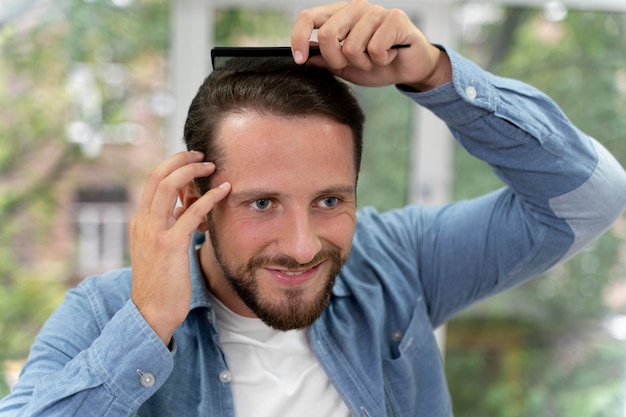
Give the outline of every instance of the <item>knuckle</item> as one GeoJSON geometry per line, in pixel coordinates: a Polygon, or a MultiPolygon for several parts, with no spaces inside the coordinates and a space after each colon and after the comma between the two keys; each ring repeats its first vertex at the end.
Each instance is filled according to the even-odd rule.
{"type": "Polygon", "coordinates": [[[348,40],[346,41],[345,41],[342,47],[342,52],[343,50],[344,55],[352,57],[357,57],[363,54],[361,50],[362,48],[354,43],[348,40]]]}
{"type": "Polygon", "coordinates": [[[387,13],[391,11],[383,7],[379,5],[372,5],[370,8],[369,13],[377,15],[387,13]]]}
{"type": "Polygon", "coordinates": [[[406,19],[408,19],[408,15],[402,10],[397,8],[394,8],[387,11],[387,19],[393,22],[398,22],[403,21],[406,19]]]}
{"type": "Polygon", "coordinates": [[[174,184],[172,180],[171,180],[167,178],[165,179],[164,179],[159,183],[158,190],[159,193],[170,194],[178,191],[178,187],[174,184]]]}
{"type": "Polygon", "coordinates": [[[379,39],[373,39],[368,46],[368,53],[371,59],[374,60],[379,59],[387,56],[388,52],[389,45],[385,44],[383,40],[379,39]]]}
{"type": "Polygon", "coordinates": [[[328,27],[324,26],[322,26],[322,27],[318,29],[317,36],[319,42],[322,43],[327,43],[331,42],[336,41],[338,40],[336,34],[329,29],[328,27]]]}
{"type": "Polygon", "coordinates": [[[314,18],[313,11],[310,9],[305,9],[300,11],[297,15],[297,20],[300,21],[312,21],[314,18]]]}
{"type": "Polygon", "coordinates": [[[163,174],[160,168],[157,167],[148,173],[147,180],[147,182],[156,182],[160,181],[163,177],[163,174]]]}
{"type": "Polygon", "coordinates": [[[338,6],[341,8],[344,8],[354,3],[358,3],[363,0],[352,0],[350,1],[344,1],[338,2],[338,6]]]}

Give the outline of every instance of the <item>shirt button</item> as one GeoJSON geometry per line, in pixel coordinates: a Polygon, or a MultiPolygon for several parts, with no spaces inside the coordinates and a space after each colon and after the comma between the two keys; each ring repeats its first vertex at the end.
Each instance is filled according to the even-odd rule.
{"type": "Polygon", "coordinates": [[[470,85],[471,86],[466,87],[465,93],[469,99],[474,100],[477,96],[477,91],[475,87],[470,85]]]}
{"type": "Polygon", "coordinates": [[[143,372],[140,378],[140,382],[143,387],[149,388],[153,386],[155,384],[156,380],[155,375],[149,372],[145,372],[144,374],[143,372]]]}
{"type": "Polygon", "coordinates": [[[232,380],[232,374],[230,371],[226,370],[227,371],[222,371],[219,375],[220,382],[225,383],[230,383],[232,380]]]}
{"type": "Polygon", "coordinates": [[[397,330],[392,333],[391,337],[394,342],[398,342],[402,340],[403,335],[402,331],[398,330],[397,330]]]}

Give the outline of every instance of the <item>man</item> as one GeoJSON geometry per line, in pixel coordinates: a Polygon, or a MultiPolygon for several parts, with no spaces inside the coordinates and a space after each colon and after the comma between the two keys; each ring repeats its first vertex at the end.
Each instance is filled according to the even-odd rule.
{"type": "Polygon", "coordinates": [[[130,225],[132,268],[87,279],[70,293],[42,330],[12,394],[0,404],[2,416],[192,416],[452,416],[452,410],[432,329],[477,300],[518,284],[569,258],[608,228],[626,207],[626,173],[599,143],[575,129],[550,99],[527,85],[488,74],[450,50],[433,46],[402,12],[355,1],[307,9],[298,16],[292,34],[293,59],[299,64],[307,62],[310,33],[316,28],[321,54],[302,66],[267,61],[235,62],[209,76],[191,105],[184,133],[190,150],[167,158],[148,178],[137,214],[130,225]],[[405,94],[443,119],[465,149],[490,164],[508,187],[483,197],[438,208],[408,207],[382,214],[370,209],[356,214],[355,192],[360,158],[362,115],[346,87],[317,65],[349,81],[370,86],[395,84],[405,94]]]}

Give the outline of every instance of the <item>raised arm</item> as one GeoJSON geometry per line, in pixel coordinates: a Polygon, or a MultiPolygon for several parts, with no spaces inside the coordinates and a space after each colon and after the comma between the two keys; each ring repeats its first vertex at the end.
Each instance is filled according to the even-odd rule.
{"type": "Polygon", "coordinates": [[[422,278],[430,295],[433,321],[440,324],[456,312],[477,300],[514,286],[570,258],[606,231],[626,207],[626,173],[618,161],[597,141],[575,127],[553,100],[533,87],[517,81],[494,76],[449,49],[453,72],[453,82],[424,93],[404,92],[419,104],[431,110],[447,124],[458,143],[474,156],[488,163],[507,187],[486,196],[446,206],[427,226],[427,232],[420,236],[422,278]],[[440,259],[435,264],[427,259],[440,259]]]}

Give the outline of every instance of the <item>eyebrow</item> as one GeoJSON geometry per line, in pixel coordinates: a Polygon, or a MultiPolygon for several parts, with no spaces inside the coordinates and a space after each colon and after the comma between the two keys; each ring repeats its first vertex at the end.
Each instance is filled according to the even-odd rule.
{"type": "MultiPolygon", "coordinates": [[[[247,201],[262,198],[276,198],[283,194],[282,192],[273,190],[257,189],[251,189],[239,191],[231,192],[228,199],[239,201],[247,201]]],[[[356,193],[356,186],[352,185],[337,185],[325,188],[316,193],[319,195],[324,195],[341,194],[343,195],[356,193]]]]}

